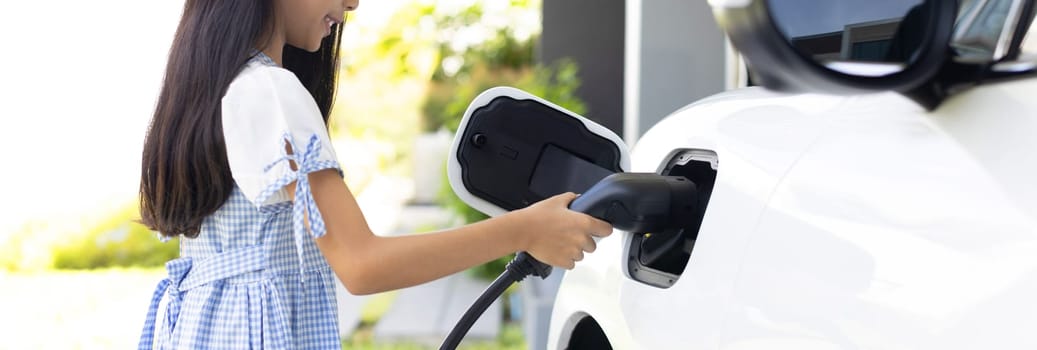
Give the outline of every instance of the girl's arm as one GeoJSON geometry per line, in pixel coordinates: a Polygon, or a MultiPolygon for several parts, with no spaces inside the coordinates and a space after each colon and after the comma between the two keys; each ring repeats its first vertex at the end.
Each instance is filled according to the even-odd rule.
{"type": "Polygon", "coordinates": [[[527,251],[538,259],[551,265],[571,269],[577,261],[582,260],[584,252],[593,252],[595,248],[594,236],[604,237],[610,234],[613,228],[607,223],[567,209],[569,202],[575,198],[574,194],[563,194],[514,212],[462,227],[433,233],[392,237],[380,237],[372,233],[354,197],[336,171],[328,169],[310,174],[309,178],[314,198],[325,222],[328,234],[316,240],[317,245],[341,281],[352,294],[360,295],[382,292],[417,285],[449,275],[517,251],[527,251]]]}

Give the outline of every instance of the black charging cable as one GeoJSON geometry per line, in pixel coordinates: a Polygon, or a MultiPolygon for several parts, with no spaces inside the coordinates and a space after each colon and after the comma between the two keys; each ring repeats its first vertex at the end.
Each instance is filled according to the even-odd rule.
{"type": "Polygon", "coordinates": [[[451,350],[457,347],[473,325],[492,303],[503,294],[505,290],[513,284],[521,281],[528,276],[532,275],[543,278],[548,277],[552,271],[552,267],[537,260],[525,252],[519,252],[513,260],[508,263],[504,272],[494,280],[464,314],[441,345],[440,350],[451,350]]]}

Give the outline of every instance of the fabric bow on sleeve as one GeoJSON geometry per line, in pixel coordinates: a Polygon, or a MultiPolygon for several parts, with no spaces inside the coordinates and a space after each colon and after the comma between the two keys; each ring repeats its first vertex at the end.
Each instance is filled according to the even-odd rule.
{"type": "Polygon", "coordinates": [[[319,160],[322,147],[321,139],[314,133],[310,138],[305,149],[298,148],[290,134],[285,134],[284,141],[288,143],[293,153],[291,155],[284,150],[282,157],[265,167],[263,171],[268,171],[281,162],[293,161],[297,169],[284,176],[271,185],[259,195],[257,202],[261,203],[272,194],[291,183],[296,182],[293,207],[293,228],[296,247],[299,258],[300,272],[300,279],[305,283],[304,241],[310,236],[317,238],[323,237],[326,233],[325,223],[313,197],[308,176],[311,173],[325,169],[338,168],[337,162],[333,160],[319,160]],[[309,235],[307,235],[307,218],[309,223],[309,235]]]}

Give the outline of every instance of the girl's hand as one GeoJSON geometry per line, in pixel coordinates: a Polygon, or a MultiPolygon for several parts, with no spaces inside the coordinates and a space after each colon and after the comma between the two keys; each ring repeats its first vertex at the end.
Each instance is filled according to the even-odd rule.
{"type": "Polygon", "coordinates": [[[511,214],[517,219],[515,223],[519,226],[520,232],[524,237],[520,241],[524,250],[540,261],[560,268],[571,269],[575,267],[575,262],[583,259],[584,252],[591,253],[597,248],[593,237],[606,237],[612,233],[613,227],[608,223],[585,214],[573,211],[568,209],[570,202],[578,196],[572,193],[564,193],[544,200],[511,214]]]}

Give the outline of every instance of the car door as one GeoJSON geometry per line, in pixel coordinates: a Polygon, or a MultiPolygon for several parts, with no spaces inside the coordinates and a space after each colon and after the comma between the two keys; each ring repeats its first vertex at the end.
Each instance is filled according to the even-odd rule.
{"type": "Polygon", "coordinates": [[[1037,103],[1030,97],[1037,88],[1037,78],[980,86],[951,98],[936,111],[928,112],[892,93],[856,97],[831,112],[828,117],[830,126],[797,161],[775,189],[747,247],[732,301],[733,308],[720,348],[740,349],[795,348],[830,349],[862,348],[875,349],[915,348],[919,349],[1032,348],[1037,345],[1029,330],[1037,326],[1037,318],[1031,296],[1037,292],[1037,259],[1031,248],[1037,246],[1037,207],[1031,182],[1037,159],[1028,152],[1037,146],[1032,136],[1037,129],[1037,103]]]}
{"type": "Polygon", "coordinates": [[[622,266],[625,275],[616,294],[625,329],[638,349],[710,349],[718,347],[732,304],[731,299],[748,243],[772,193],[785,174],[827,127],[824,116],[844,98],[816,95],[787,96],[755,87],[726,92],[691,105],[664,119],[646,133],[632,151],[632,171],[651,172],[688,177],[702,188],[704,207],[698,227],[689,227],[678,233],[686,238],[677,245],[665,245],[674,232],[628,234],[622,266]]]}

